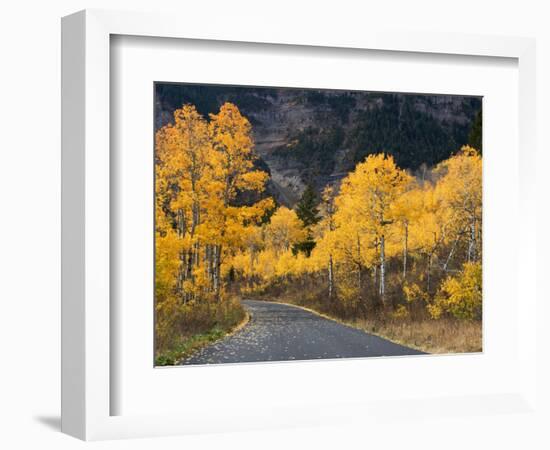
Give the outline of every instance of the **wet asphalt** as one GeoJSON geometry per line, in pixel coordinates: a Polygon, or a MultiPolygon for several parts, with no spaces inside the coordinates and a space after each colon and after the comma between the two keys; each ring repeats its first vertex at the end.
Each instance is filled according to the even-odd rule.
{"type": "Polygon", "coordinates": [[[250,321],[241,329],[234,334],[199,350],[180,364],[184,365],[301,360],[393,356],[418,355],[423,353],[325,318],[296,306],[263,301],[245,300],[242,304],[250,314],[250,321]]]}

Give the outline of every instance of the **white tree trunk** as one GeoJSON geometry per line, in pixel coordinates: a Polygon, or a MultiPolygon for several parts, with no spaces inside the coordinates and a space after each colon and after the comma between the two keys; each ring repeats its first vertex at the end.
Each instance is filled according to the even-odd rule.
{"type": "Polygon", "coordinates": [[[403,256],[403,279],[405,280],[407,272],[407,267],[408,247],[408,223],[405,223],[404,239],[403,256]]]}
{"type": "Polygon", "coordinates": [[[451,260],[451,259],[454,253],[460,237],[460,234],[459,234],[453,243],[453,244],[446,260],[443,266],[443,269],[446,273],[451,260]]]}
{"type": "Polygon", "coordinates": [[[331,253],[329,256],[328,273],[329,291],[328,295],[330,300],[333,296],[334,283],[333,276],[333,258],[331,253]]]}

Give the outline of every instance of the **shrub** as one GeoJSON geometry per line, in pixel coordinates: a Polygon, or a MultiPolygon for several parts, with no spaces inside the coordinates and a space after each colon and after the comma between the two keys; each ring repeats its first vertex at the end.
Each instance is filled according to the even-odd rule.
{"type": "Polygon", "coordinates": [[[162,302],[157,303],[156,326],[156,365],[170,365],[183,356],[206,343],[219,339],[245,319],[245,311],[237,297],[229,297],[221,300],[207,299],[194,300],[184,304],[175,298],[166,299],[162,302]]]}
{"type": "Polygon", "coordinates": [[[461,272],[455,277],[448,277],[442,284],[436,296],[434,303],[428,306],[429,311],[433,318],[439,318],[442,314],[447,313],[459,319],[472,320],[481,319],[482,307],[482,272],[481,263],[478,262],[474,263],[465,263],[461,272]]]}

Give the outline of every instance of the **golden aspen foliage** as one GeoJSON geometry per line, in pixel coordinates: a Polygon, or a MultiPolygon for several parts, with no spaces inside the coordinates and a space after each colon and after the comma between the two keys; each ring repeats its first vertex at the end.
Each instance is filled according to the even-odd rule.
{"type": "Polygon", "coordinates": [[[265,234],[268,246],[274,250],[276,255],[290,250],[293,244],[305,238],[305,232],[299,219],[296,212],[281,205],[272,216],[269,223],[266,227],[265,234]]]}
{"type": "Polygon", "coordinates": [[[374,259],[378,259],[379,271],[379,293],[383,303],[385,303],[386,271],[387,259],[393,256],[397,250],[397,246],[391,244],[396,220],[394,204],[406,190],[408,185],[412,182],[412,177],[397,167],[391,155],[379,154],[368,156],[364,162],[357,164],[356,168],[343,181],[336,203],[338,210],[336,214],[336,221],[348,236],[355,250],[351,252],[356,254],[358,277],[357,276],[358,289],[361,290],[363,281],[361,263],[365,262],[367,267],[377,263],[374,259]],[[367,235],[368,242],[362,243],[367,235]],[[365,261],[365,255],[370,258],[365,261]]]}
{"type": "Polygon", "coordinates": [[[411,232],[411,228],[418,220],[423,210],[423,191],[415,180],[410,182],[406,190],[393,202],[391,207],[394,220],[395,234],[395,243],[402,254],[402,278],[405,280],[407,276],[407,270],[410,265],[410,254],[414,247],[410,236],[411,232]]]}
{"type": "Polygon", "coordinates": [[[210,114],[209,133],[214,150],[212,154],[212,184],[210,192],[208,223],[208,240],[213,246],[212,276],[214,292],[219,295],[221,284],[221,269],[222,259],[231,251],[231,247],[242,245],[242,238],[245,226],[251,221],[257,221],[273,206],[272,202],[264,200],[251,207],[237,207],[232,204],[239,192],[247,191],[262,192],[268,177],[267,173],[254,169],[254,161],[257,157],[253,151],[253,142],[250,123],[240,112],[236,106],[230,103],[226,103],[220,107],[219,114],[210,114]]]}
{"type": "Polygon", "coordinates": [[[397,166],[392,156],[387,154],[370,154],[340,181],[325,186],[315,207],[321,218],[307,227],[294,210],[276,203],[264,193],[269,174],[257,168],[251,124],[233,103],[224,103],[217,112],[204,119],[193,105],[184,105],[174,112],[173,122],[158,129],[155,138],[155,281],[157,348],[167,348],[178,333],[202,319],[205,327],[220,323],[225,316],[235,317],[236,303],[229,299],[229,292],[261,293],[273,288],[277,296],[291,291],[300,297],[300,304],[315,306],[341,317],[368,317],[374,313],[398,322],[418,318],[472,321],[481,319],[482,201],[482,157],[468,145],[418,178],[397,166]],[[296,251],[296,245],[308,239],[313,244],[309,252],[296,251]]]}
{"type": "Polygon", "coordinates": [[[476,261],[480,259],[481,255],[482,200],[482,159],[478,152],[470,146],[463,146],[459,153],[444,161],[436,167],[436,172],[442,176],[437,182],[435,189],[438,196],[441,200],[441,211],[447,214],[449,223],[453,225],[454,236],[461,234],[465,236],[468,242],[467,255],[467,261],[476,261]]]}
{"type": "MultiPolygon", "coordinates": [[[[327,186],[323,189],[318,207],[322,219],[311,229],[315,245],[309,257],[291,252],[292,242],[299,239],[300,226],[293,211],[281,206],[277,209],[268,224],[262,227],[261,240],[240,255],[242,271],[266,283],[301,284],[308,278],[324,285],[323,295],[345,308],[358,308],[362,305],[372,304],[372,296],[377,294],[383,303],[389,285],[394,306],[391,317],[404,320],[413,310],[417,316],[424,310],[431,318],[445,311],[441,287],[445,282],[450,291],[454,283],[445,281],[450,274],[462,273],[462,263],[469,258],[481,258],[481,159],[476,150],[466,147],[449,159],[439,164],[427,179],[418,180],[395,165],[392,157],[384,154],[370,155],[343,179],[339,187],[327,186]],[[470,225],[473,217],[476,221],[475,252],[471,243],[470,225]]],[[[452,298],[457,298],[456,288],[452,298]]]]}
{"type": "Polygon", "coordinates": [[[264,186],[268,176],[265,172],[253,169],[256,156],[253,150],[253,142],[251,132],[251,126],[247,118],[242,116],[236,106],[230,103],[225,103],[220,109],[219,113],[210,115],[209,131],[214,149],[213,158],[213,170],[214,178],[217,183],[219,199],[227,206],[234,200],[238,191],[252,190],[260,192],[264,190],[264,186]]]}
{"type": "Polygon", "coordinates": [[[409,284],[404,284],[403,288],[403,292],[405,300],[409,303],[417,302],[421,301],[428,302],[429,298],[425,291],[424,292],[419,285],[415,283],[409,284]]]}
{"type": "Polygon", "coordinates": [[[157,199],[168,189],[172,189],[169,206],[173,210],[182,210],[189,220],[183,225],[185,229],[180,231],[188,232],[193,225],[193,214],[198,214],[197,209],[200,201],[207,193],[203,176],[207,170],[212,149],[208,134],[208,128],[205,120],[192,105],[186,105],[174,112],[174,123],[161,128],[156,135],[156,158],[157,199]]]}
{"type": "Polygon", "coordinates": [[[433,304],[428,307],[432,317],[438,318],[444,313],[448,313],[459,319],[473,320],[481,318],[482,308],[482,270],[481,263],[477,262],[465,262],[462,271],[456,276],[447,277],[443,282],[433,304]]]}
{"type": "Polygon", "coordinates": [[[447,211],[442,211],[440,198],[436,194],[432,186],[427,185],[415,192],[417,199],[416,204],[419,208],[419,212],[415,220],[409,224],[409,245],[412,250],[425,255],[433,255],[433,254],[446,236],[445,229],[452,223],[447,211]]]}
{"type": "MultiPolygon", "coordinates": [[[[231,271],[230,258],[247,246],[246,237],[251,229],[256,229],[266,212],[274,207],[272,199],[264,198],[253,204],[240,205],[236,198],[242,192],[263,192],[268,175],[254,168],[255,153],[250,124],[234,104],[226,103],[208,120],[199,114],[193,105],[184,105],[173,113],[173,121],[158,130],[155,137],[155,199],[156,261],[155,270],[156,323],[159,348],[164,348],[174,332],[174,324],[183,317],[193,317],[193,310],[202,311],[202,307],[192,305],[202,302],[224,300],[224,278],[231,271]]],[[[226,307],[218,310],[229,312],[226,307]]]]}
{"type": "Polygon", "coordinates": [[[376,235],[382,235],[386,229],[395,220],[393,208],[394,203],[405,190],[407,186],[413,179],[405,172],[397,167],[391,155],[378,154],[368,156],[364,162],[357,164],[356,168],[343,181],[337,203],[339,210],[339,215],[358,221],[365,231],[369,231],[376,235]]]}
{"type": "Polygon", "coordinates": [[[179,251],[178,238],[175,231],[168,229],[163,236],[157,232],[155,243],[155,254],[156,262],[155,283],[156,295],[163,299],[168,297],[171,293],[176,281],[179,264],[179,251]]]}

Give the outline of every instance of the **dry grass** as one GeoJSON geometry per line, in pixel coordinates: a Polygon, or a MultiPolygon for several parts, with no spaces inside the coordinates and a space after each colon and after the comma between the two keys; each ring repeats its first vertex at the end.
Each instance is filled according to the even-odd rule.
{"type": "Polygon", "coordinates": [[[313,292],[306,296],[303,292],[287,291],[285,292],[269,292],[258,297],[267,300],[278,301],[296,305],[323,316],[379,336],[394,342],[429,353],[437,354],[482,352],[482,321],[467,321],[448,318],[432,319],[426,316],[413,319],[409,317],[402,318],[392,317],[382,317],[374,312],[372,318],[356,317],[349,314],[344,315],[330,308],[322,300],[323,296],[313,292]]]}
{"type": "Polygon", "coordinates": [[[437,320],[429,317],[425,310],[417,310],[414,314],[403,317],[399,317],[391,313],[384,314],[380,311],[374,310],[347,309],[337,308],[342,302],[328,304],[325,292],[314,284],[302,285],[296,284],[286,284],[272,285],[254,293],[254,298],[287,303],[302,307],[325,317],[409,347],[422,351],[435,354],[456,353],[470,353],[482,351],[482,321],[469,321],[443,317],[437,320]]]}
{"type": "Polygon", "coordinates": [[[293,301],[287,298],[285,301],[324,317],[381,337],[402,345],[432,354],[465,353],[482,352],[482,321],[460,321],[453,319],[430,319],[412,320],[407,318],[403,319],[366,319],[362,318],[348,319],[342,319],[326,312],[321,312],[293,301]]]}
{"type": "Polygon", "coordinates": [[[242,306],[239,299],[234,296],[218,302],[209,301],[195,302],[179,306],[172,314],[170,326],[159,327],[159,323],[157,320],[157,346],[155,356],[155,366],[176,365],[181,359],[190,355],[201,348],[241,329],[249,320],[248,314],[242,306]]]}
{"type": "Polygon", "coordinates": [[[356,319],[344,322],[349,325],[380,336],[400,344],[426,352],[439,354],[446,353],[465,353],[482,351],[482,322],[472,322],[443,319],[436,320],[428,319],[413,321],[406,319],[400,320],[396,319],[384,321],[368,319],[356,319]]]}

